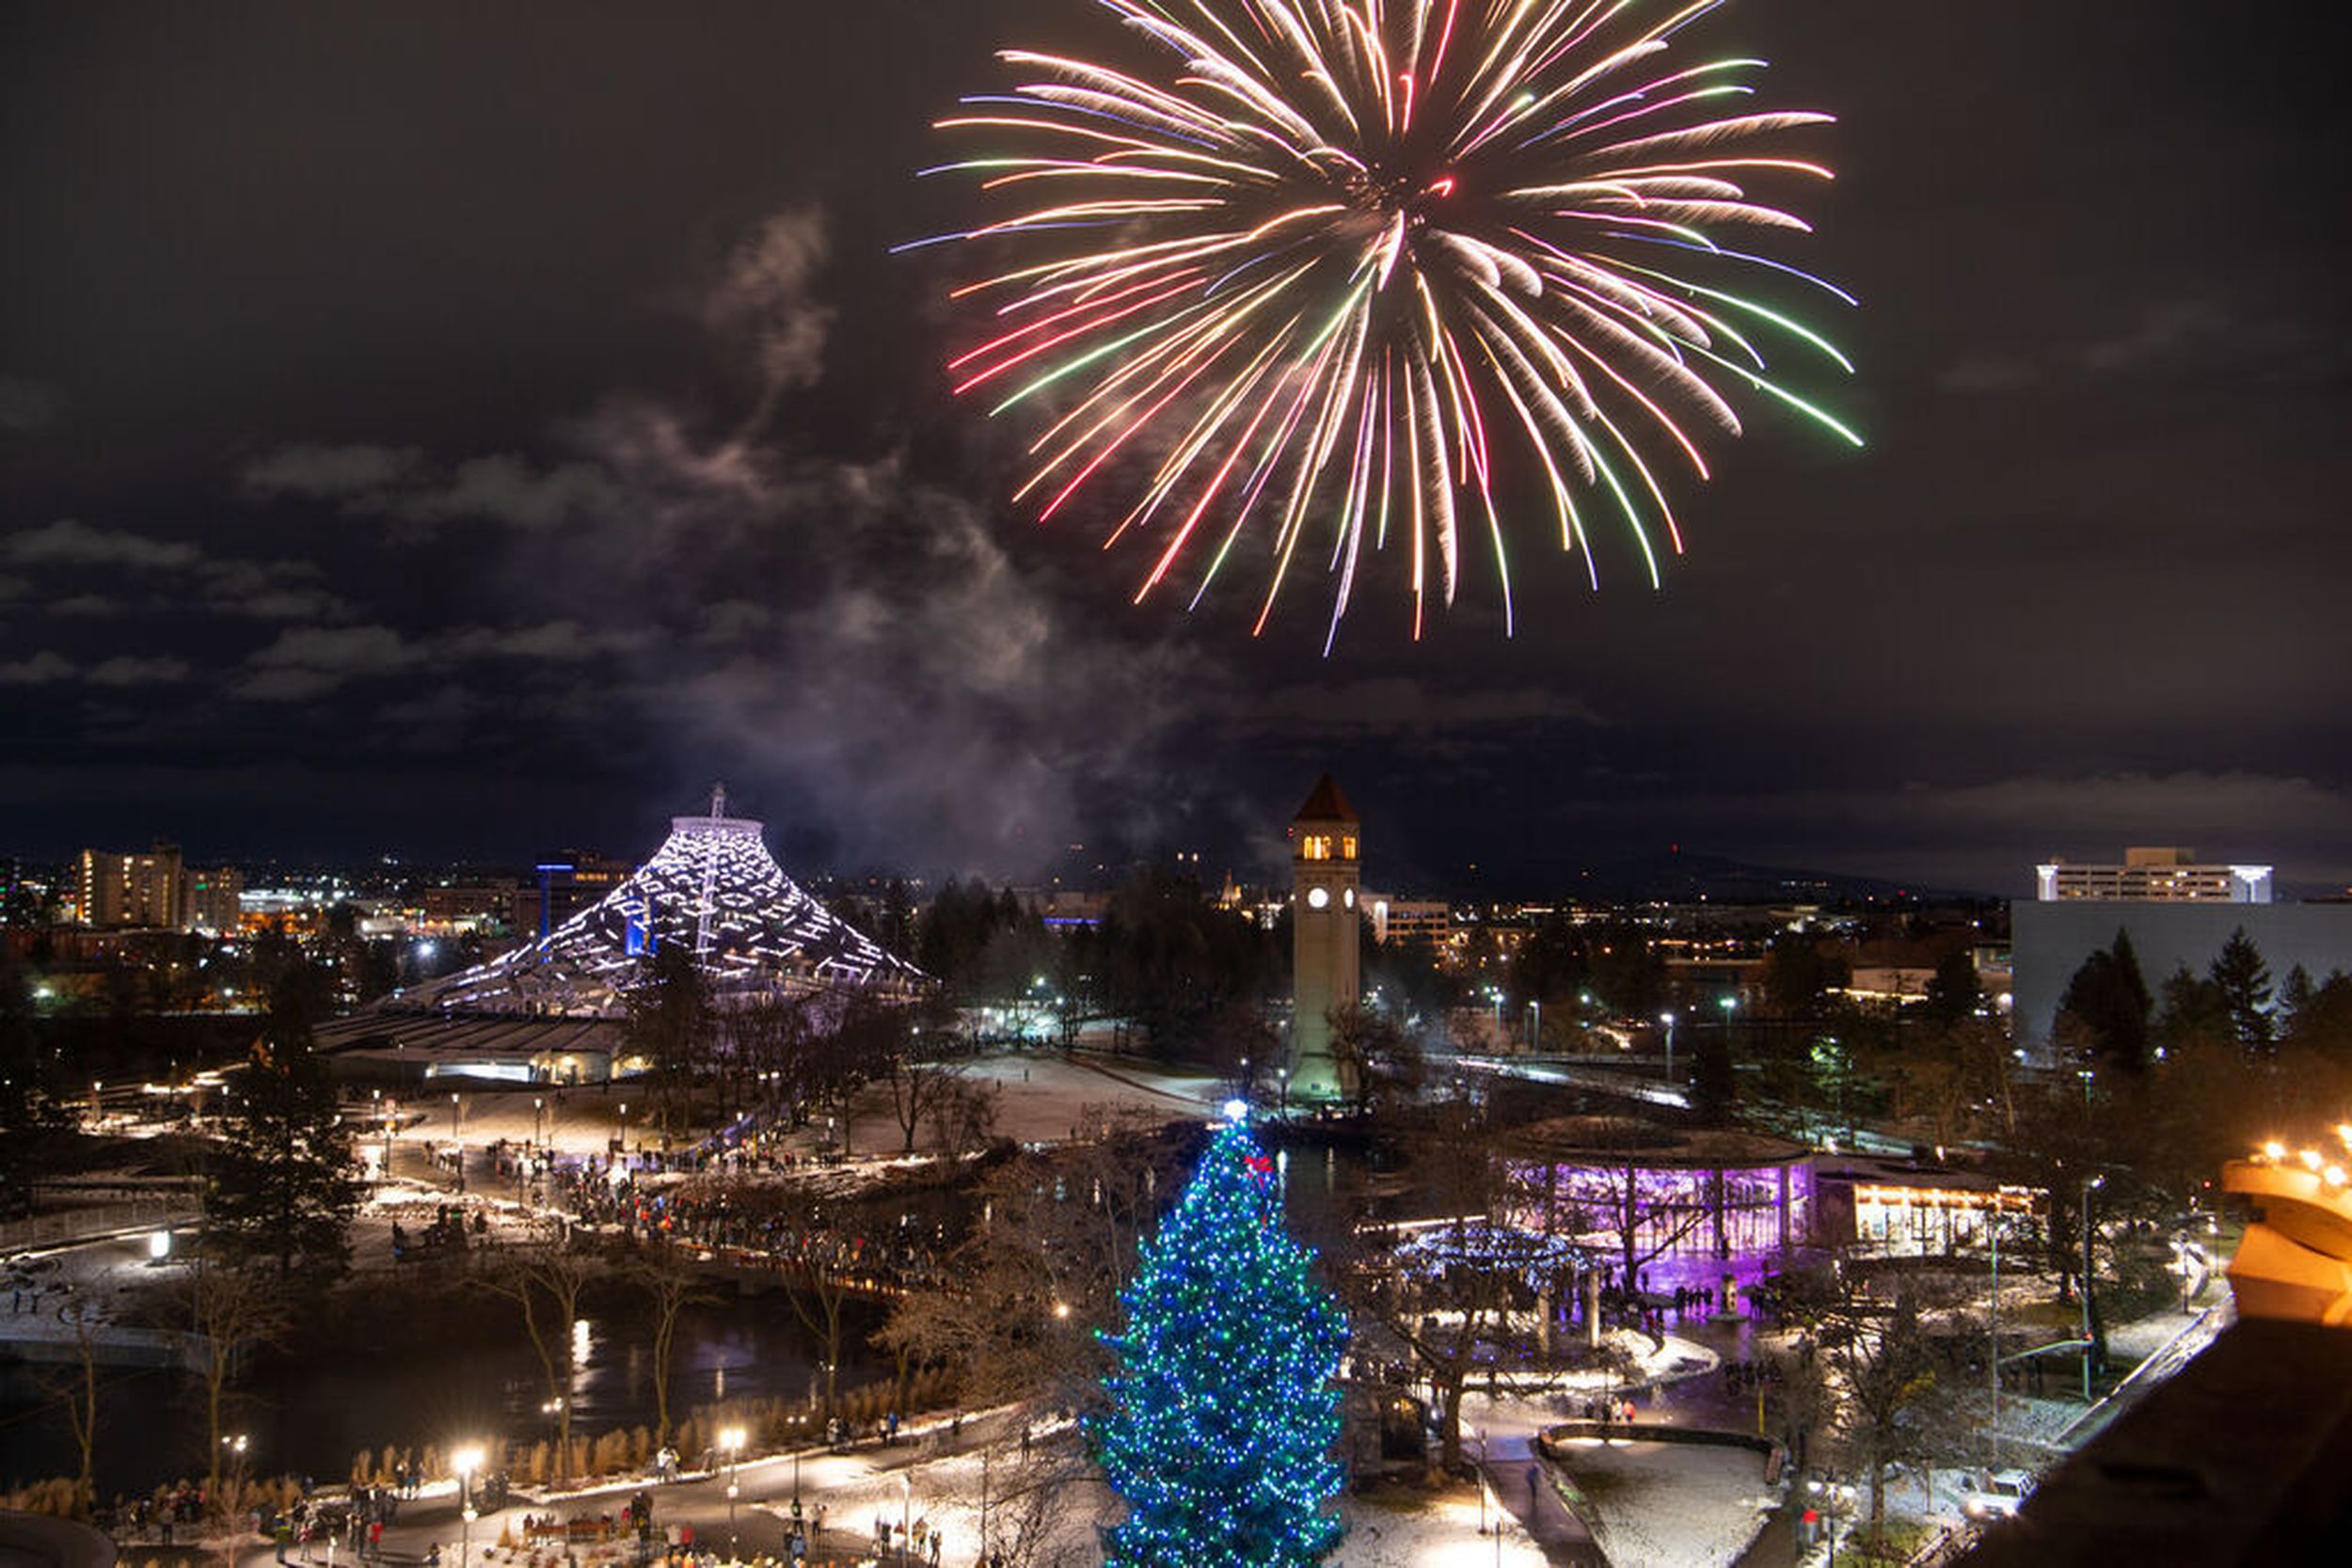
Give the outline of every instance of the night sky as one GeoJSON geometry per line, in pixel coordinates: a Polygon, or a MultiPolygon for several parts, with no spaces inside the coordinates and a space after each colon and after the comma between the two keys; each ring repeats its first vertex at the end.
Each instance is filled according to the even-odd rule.
{"type": "Polygon", "coordinates": [[[1679,501],[1688,549],[1653,593],[1630,550],[1603,554],[1600,591],[1534,541],[1517,549],[1518,634],[1506,641],[1486,576],[1415,645],[1392,551],[1324,657],[1325,582],[1310,578],[1254,642],[1255,578],[1188,615],[1182,594],[1131,607],[1145,557],[1009,510],[1015,434],[946,396],[940,362],[971,337],[944,301],[960,259],[888,248],[971,218],[970,188],[914,176],[956,150],[928,128],[961,94],[1004,86],[989,52],[1007,43],[1099,48],[1108,30],[1080,0],[772,0],[747,5],[141,6],[82,0],[6,8],[0,48],[0,853],[180,841],[196,860],[374,853],[525,862],[566,846],[641,854],[720,777],[796,867],[1035,874],[1077,844],[1202,852],[1204,872],[1264,870],[1287,813],[1329,767],[1368,816],[1368,880],[1402,891],[1545,891],[1593,866],[1668,848],[2020,893],[2035,858],[2165,842],[2275,864],[2290,891],[2352,882],[2351,535],[2344,16],[2108,0],[1743,0],[1715,21],[1711,50],[1765,55],[1770,102],[1839,114],[1804,259],[1857,292],[1862,309],[1825,318],[1861,375],[1818,388],[1869,436],[1862,453],[1766,413],[1679,501]]]}

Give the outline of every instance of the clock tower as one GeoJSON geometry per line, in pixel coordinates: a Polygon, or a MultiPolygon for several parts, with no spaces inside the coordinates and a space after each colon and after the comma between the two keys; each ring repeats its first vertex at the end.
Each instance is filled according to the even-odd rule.
{"type": "Polygon", "coordinates": [[[1337,1097],[1343,1090],[1330,1052],[1329,1014],[1334,1008],[1358,1006],[1360,997],[1359,921],[1360,818],[1328,774],[1322,777],[1292,822],[1289,832],[1294,876],[1294,1022],[1290,1093],[1310,1099],[1337,1097]]]}

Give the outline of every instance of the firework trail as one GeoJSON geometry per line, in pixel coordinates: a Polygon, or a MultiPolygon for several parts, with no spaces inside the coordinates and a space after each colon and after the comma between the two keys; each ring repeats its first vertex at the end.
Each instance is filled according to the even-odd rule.
{"type": "Polygon", "coordinates": [[[1048,518],[1094,482],[1146,476],[1109,539],[1150,534],[1155,552],[1137,601],[1182,570],[1197,602],[1245,539],[1272,561],[1258,629],[1302,556],[1336,576],[1327,652],[1368,552],[1402,541],[1418,638],[1432,588],[1450,605],[1470,547],[1490,550],[1509,628],[1510,581],[1504,514],[1537,510],[1597,584],[1589,513],[1622,519],[1658,582],[1658,534],[1682,547],[1660,468],[1667,460],[1708,476],[1700,436],[1740,432],[1734,399],[1760,393],[1859,446],[1853,431],[1767,375],[1766,348],[1792,347],[1851,371],[1826,339],[1736,286],[1761,271],[1852,298],[1790,265],[1738,248],[1719,236],[1740,230],[1808,231],[1799,216],[1751,195],[1749,186],[1831,177],[1772,145],[1827,115],[1748,110],[1756,59],[1678,60],[1672,46],[1717,0],[1097,0],[1143,40],[1152,72],[1014,49],[999,56],[1025,80],[940,123],[1002,149],[929,171],[972,173],[1005,215],[940,240],[981,245],[1003,268],[956,293],[994,302],[996,334],[950,363],[957,390],[1039,413],[1031,472],[1016,496],[1048,518]]]}

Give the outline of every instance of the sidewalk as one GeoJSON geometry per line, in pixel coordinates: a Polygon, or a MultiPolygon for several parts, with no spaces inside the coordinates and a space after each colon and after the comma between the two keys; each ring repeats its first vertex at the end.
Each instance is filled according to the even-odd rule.
{"type": "Polygon", "coordinates": [[[1562,1568],[1607,1568],[1607,1560],[1581,1521],[1571,1512],[1552,1486],[1547,1466],[1534,1454],[1534,1429],[1495,1434],[1491,1443],[1477,1458],[1478,1467],[1492,1496],[1543,1552],[1547,1561],[1562,1568]]]}

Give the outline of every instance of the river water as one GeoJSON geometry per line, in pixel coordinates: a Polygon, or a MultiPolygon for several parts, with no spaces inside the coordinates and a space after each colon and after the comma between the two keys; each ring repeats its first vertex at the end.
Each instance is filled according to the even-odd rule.
{"type": "MultiPolygon", "coordinates": [[[[480,1301],[456,1311],[362,1312],[342,1343],[312,1346],[259,1365],[227,1426],[248,1436],[248,1465],[255,1473],[306,1472],[324,1481],[343,1479],[359,1449],[552,1436],[543,1373],[511,1307],[480,1301]]],[[[674,1421],[701,1406],[731,1399],[807,1398],[817,1360],[811,1339],[784,1295],[771,1292],[684,1312],[674,1347],[670,1406],[674,1421]]],[[[175,1477],[202,1477],[205,1430],[201,1384],[183,1373],[103,1368],[96,1453],[100,1493],[133,1493],[175,1477]]],[[[576,1436],[654,1422],[655,1388],[650,1326],[640,1306],[622,1298],[600,1306],[575,1327],[578,1370],[571,1393],[576,1436]]],[[[79,1459],[57,1385],[79,1368],[0,1366],[0,1488],[76,1470],[79,1459]]],[[[841,1386],[846,1388],[883,1374],[884,1368],[865,1342],[882,1319],[879,1307],[852,1305],[841,1386]]]]}

